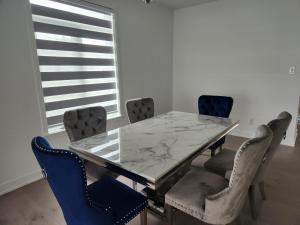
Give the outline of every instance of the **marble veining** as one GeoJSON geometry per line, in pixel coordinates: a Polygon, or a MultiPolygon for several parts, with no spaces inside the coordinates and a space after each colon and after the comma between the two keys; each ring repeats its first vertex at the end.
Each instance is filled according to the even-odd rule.
{"type": "Polygon", "coordinates": [[[155,183],[167,173],[184,161],[190,156],[194,154],[217,137],[236,125],[230,119],[207,116],[182,112],[173,111],[137,123],[128,125],[108,132],[78,141],[74,142],[70,144],[70,149],[87,155],[91,154],[98,157],[100,161],[104,161],[115,165],[146,178],[150,182],[155,183]]]}

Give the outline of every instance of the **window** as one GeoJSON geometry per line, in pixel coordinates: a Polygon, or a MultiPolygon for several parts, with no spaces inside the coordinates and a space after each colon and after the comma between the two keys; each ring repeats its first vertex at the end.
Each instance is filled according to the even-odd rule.
{"type": "Polygon", "coordinates": [[[102,106],[106,108],[108,115],[108,119],[120,116],[119,103],[119,96],[117,74],[117,63],[115,37],[114,22],[114,15],[111,11],[101,9],[96,6],[92,8],[88,5],[84,3],[76,4],[65,1],[51,0],[30,0],[32,12],[32,18],[36,43],[43,94],[43,101],[45,105],[46,117],[48,128],[48,133],[53,133],[63,130],[63,115],[65,111],[88,107],[98,106],[102,106]]]}

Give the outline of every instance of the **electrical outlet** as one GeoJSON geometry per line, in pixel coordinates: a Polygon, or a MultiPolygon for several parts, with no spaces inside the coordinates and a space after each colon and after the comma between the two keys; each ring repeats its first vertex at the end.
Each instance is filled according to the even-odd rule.
{"type": "Polygon", "coordinates": [[[289,69],[289,75],[295,75],[296,73],[296,67],[294,66],[290,66],[289,69]]]}

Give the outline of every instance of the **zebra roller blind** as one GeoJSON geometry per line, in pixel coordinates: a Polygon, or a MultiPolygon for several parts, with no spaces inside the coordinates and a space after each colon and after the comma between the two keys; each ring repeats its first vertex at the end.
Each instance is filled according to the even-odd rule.
{"type": "Polygon", "coordinates": [[[48,127],[48,132],[53,133],[63,129],[63,115],[65,111],[81,108],[97,106],[102,106],[106,108],[109,118],[120,116],[119,107],[119,96],[117,75],[116,51],[114,25],[114,14],[108,10],[101,10],[87,6],[83,3],[77,5],[64,1],[40,0],[30,0],[32,12],[32,17],[34,28],[39,66],[40,73],[48,127]]]}

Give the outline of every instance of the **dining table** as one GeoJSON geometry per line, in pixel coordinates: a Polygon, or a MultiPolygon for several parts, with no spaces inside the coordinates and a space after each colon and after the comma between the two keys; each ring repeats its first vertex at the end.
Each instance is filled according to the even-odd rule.
{"type": "MultiPolygon", "coordinates": [[[[199,156],[212,145],[229,133],[239,125],[239,121],[233,121],[230,119],[177,111],[171,111],[139,122],[134,123],[74,142],[71,142],[69,146],[70,150],[76,153],[82,158],[117,173],[145,186],[146,192],[153,196],[162,189],[164,194],[177,180],[173,177],[181,178],[190,166],[192,160],[199,156]]],[[[152,206],[162,213],[164,212],[163,207],[163,202],[158,204],[152,202],[152,206]]]]}

